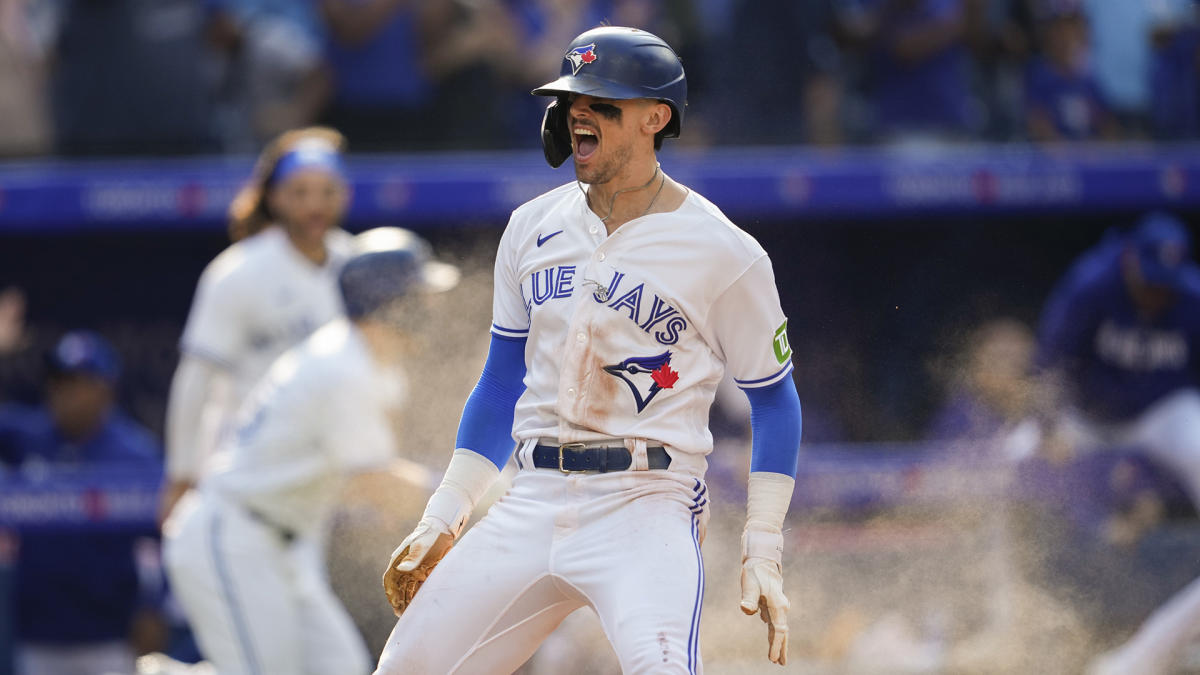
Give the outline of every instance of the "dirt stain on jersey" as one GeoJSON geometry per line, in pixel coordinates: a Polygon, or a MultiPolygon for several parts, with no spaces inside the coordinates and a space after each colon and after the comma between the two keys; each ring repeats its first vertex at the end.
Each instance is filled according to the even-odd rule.
{"type": "Polygon", "coordinates": [[[604,367],[611,358],[598,353],[596,347],[603,347],[609,330],[595,326],[590,326],[588,348],[584,353],[582,378],[587,395],[584,402],[581,424],[599,430],[612,418],[613,410],[616,405],[621,383],[615,378],[604,371],[604,367]]]}

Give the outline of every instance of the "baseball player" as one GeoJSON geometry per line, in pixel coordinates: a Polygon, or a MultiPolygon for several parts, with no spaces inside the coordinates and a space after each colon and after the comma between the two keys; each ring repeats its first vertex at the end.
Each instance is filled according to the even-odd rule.
{"type": "Polygon", "coordinates": [[[406,229],[376,228],[356,237],[356,254],[342,268],[338,282],[348,318],[335,318],[278,359],[238,413],[236,431],[212,472],[180,504],[164,526],[164,558],[169,577],[205,655],[221,674],[275,675],[305,673],[351,675],[370,671],[366,648],[344,608],[337,601],[325,577],[322,550],[332,507],[348,479],[362,485],[380,481],[371,472],[386,471],[395,457],[395,442],[390,417],[402,400],[405,385],[398,363],[408,306],[403,296],[411,290],[444,290],[457,283],[458,269],[429,260],[428,245],[406,229]]]}
{"type": "MultiPolygon", "coordinates": [[[[1052,294],[1043,313],[1039,337],[1038,362],[1061,382],[1066,412],[1060,416],[1053,437],[1061,446],[1082,448],[1106,446],[1136,447],[1179,479],[1196,507],[1200,508],[1200,269],[1191,259],[1191,238],[1183,223],[1166,213],[1150,213],[1130,233],[1114,233],[1080,258],[1052,294]]],[[[1184,647],[1200,633],[1200,584],[1197,580],[1154,613],[1127,644],[1093,663],[1090,672],[1100,675],[1151,675],[1170,672],[1184,647]]]]}
{"type": "Polygon", "coordinates": [[[1200,358],[1200,270],[1190,259],[1190,236],[1182,223],[1166,213],[1150,213],[1130,233],[1113,233],[1079,259],[1049,297],[1041,319],[1036,360],[1045,377],[1056,384],[1063,412],[1054,431],[1060,440],[1074,446],[1137,445],[1180,478],[1195,504],[1200,505],[1200,358]]]}
{"type": "Polygon", "coordinates": [[[345,140],[333,129],[309,128],[286,133],[267,147],[259,159],[250,182],[232,203],[230,231],[235,242],[210,263],[201,276],[181,342],[181,360],[172,382],[167,414],[167,478],[160,513],[160,521],[202,473],[202,467],[246,395],[276,357],[340,314],[341,304],[335,287],[336,273],[347,254],[350,236],[338,226],[349,204],[350,194],[340,154],[345,140]]]}
{"type": "Polygon", "coordinates": [[[415,530],[395,549],[383,583],[399,619],[381,657],[378,673],[509,673],[519,667],[567,614],[585,605],[595,610],[625,673],[697,673],[702,671],[698,632],[705,583],[700,548],[708,515],[705,456],[713,446],[706,422],[716,387],[728,368],[753,405],[754,440],[742,558],[742,610],[767,622],[769,660],[786,664],[789,603],[781,588],[782,526],[794,483],[800,436],[800,405],[791,376],[791,353],[770,262],[760,245],[701,196],[667,177],[655,159],[663,138],[679,136],[686,102],[686,78],[679,58],[661,38],[633,28],[603,27],[580,34],[566,50],[559,78],[532,93],[551,97],[541,133],[546,159],[555,168],[573,154],[576,180],[516,208],[497,249],[490,351],[478,384],[466,402],[450,464],[415,530]],[[471,509],[514,453],[517,472],[510,490],[457,545],[471,509]]]}
{"type": "MultiPolygon", "coordinates": [[[[139,552],[151,532],[146,528],[114,528],[102,518],[66,529],[38,527],[22,528],[9,550],[17,553],[13,582],[11,612],[16,631],[15,672],[21,675],[84,675],[96,673],[135,673],[135,645],[160,628],[156,595],[143,578],[139,552]]],[[[45,403],[35,408],[9,404],[0,405],[0,474],[8,463],[15,469],[30,471],[29,482],[52,484],[69,476],[103,482],[115,472],[132,471],[161,476],[161,449],[151,433],[124,413],[116,402],[121,367],[118,355],[110,341],[92,331],[73,331],[64,335],[46,357],[45,403]]],[[[87,494],[92,504],[105,504],[109,497],[102,492],[87,494]]],[[[3,665],[8,654],[0,645],[0,672],[10,673],[3,665]]],[[[0,604],[0,612],[10,612],[8,602],[0,604]]]]}

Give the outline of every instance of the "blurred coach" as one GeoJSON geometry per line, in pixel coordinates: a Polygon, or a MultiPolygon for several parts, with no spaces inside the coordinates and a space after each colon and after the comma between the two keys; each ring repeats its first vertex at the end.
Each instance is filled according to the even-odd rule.
{"type": "MultiPolygon", "coordinates": [[[[138,641],[154,623],[139,582],[135,548],[140,538],[154,532],[149,523],[145,532],[105,530],[29,530],[20,533],[15,588],[18,675],[85,675],[135,672],[133,637],[138,641]]],[[[107,341],[93,332],[72,332],[63,337],[47,357],[48,374],[44,406],[32,408],[11,405],[0,408],[0,458],[28,480],[47,482],[57,477],[88,477],[100,470],[119,467],[161,475],[161,449],[148,431],[120,412],[113,403],[120,368],[115,351],[107,341]]]]}

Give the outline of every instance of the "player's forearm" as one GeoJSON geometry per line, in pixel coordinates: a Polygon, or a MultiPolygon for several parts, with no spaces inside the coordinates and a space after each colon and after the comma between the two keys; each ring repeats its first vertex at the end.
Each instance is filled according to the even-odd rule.
{"type": "Polygon", "coordinates": [[[749,479],[746,528],[743,538],[743,558],[764,557],[780,563],[782,548],[782,529],[794,487],[801,434],[801,415],[800,404],[793,380],[789,376],[772,386],[745,390],[751,404],[752,448],[751,471],[749,479]]]}
{"type": "Polygon", "coordinates": [[[788,376],[778,382],[766,387],[744,389],[751,406],[752,451],[750,471],[755,472],[773,472],[794,478],[796,474],[802,430],[801,404],[792,378],[788,376]]]}
{"type": "Polygon", "coordinates": [[[460,421],[455,447],[469,449],[492,461],[498,470],[506,464],[514,449],[512,438],[515,405],[524,390],[525,363],[524,358],[526,340],[506,338],[493,335],[482,374],[466,403],[460,421]]]}
{"type": "Polygon", "coordinates": [[[200,468],[214,435],[216,421],[211,417],[221,413],[217,393],[225,387],[220,369],[199,358],[184,355],[172,381],[168,404],[166,424],[166,474],[170,480],[178,482],[194,482],[199,476],[200,468]]]}

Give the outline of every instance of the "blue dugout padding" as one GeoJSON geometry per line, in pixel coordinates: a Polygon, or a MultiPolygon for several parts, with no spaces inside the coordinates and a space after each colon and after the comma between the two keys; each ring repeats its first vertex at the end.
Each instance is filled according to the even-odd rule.
{"type": "MultiPolygon", "coordinates": [[[[966,146],[932,149],[717,148],[704,150],[668,147],[660,157],[665,171],[710,199],[734,219],[897,219],[967,213],[979,215],[1024,212],[1086,211],[1200,208],[1200,145],[1123,144],[1064,146],[1044,150],[1027,146],[966,146]]],[[[206,229],[222,226],[230,199],[249,174],[252,157],[221,158],[0,162],[0,232],[143,228],[206,229]]],[[[552,171],[536,151],[352,156],[347,164],[356,196],[350,216],[351,224],[406,223],[430,227],[502,222],[517,204],[572,179],[570,167],[552,171]]]]}
{"type": "MultiPolygon", "coordinates": [[[[1127,491],[1150,489],[1172,501],[1186,501],[1186,496],[1176,482],[1134,449],[1115,449],[1084,453],[1064,466],[1036,458],[1013,461],[980,444],[924,443],[886,443],[882,444],[807,444],[802,451],[792,505],[793,514],[817,508],[852,512],[863,509],[906,507],[950,508],[962,502],[1032,501],[1052,506],[1068,505],[1072,508],[1099,511],[1118,506],[1128,495],[1112,492],[1109,475],[1121,462],[1144,476],[1127,491]],[[1086,493],[1093,488],[1099,492],[1089,497],[1086,493]]],[[[154,529],[162,476],[159,472],[114,468],[59,471],[47,464],[34,471],[15,471],[0,475],[0,529],[154,529]]],[[[709,481],[730,482],[721,469],[710,471],[709,481]]],[[[744,483],[744,476],[731,482],[744,483]]]]}
{"type": "Polygon", "coordinates": [[[35,471],[0,474],[0,527],[20,531],[32,529],[134,531],[154,532],[162,477],[161,472],[113,468],[61,471],[44,465],[35,471]]]}

